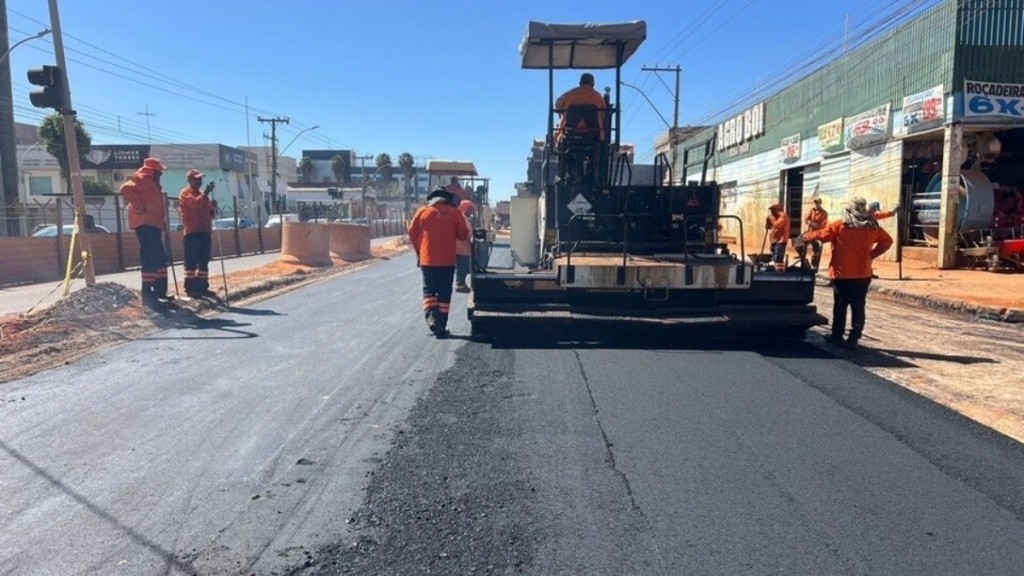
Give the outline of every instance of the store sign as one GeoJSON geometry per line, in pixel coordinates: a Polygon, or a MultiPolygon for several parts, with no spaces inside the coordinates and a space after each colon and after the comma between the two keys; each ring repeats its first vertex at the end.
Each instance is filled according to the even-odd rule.
{"type": "Polygon", "coordinates": [[[908,133],[934,127],[941,124],[944,119],[944,85],[939,85],[929,90],[908,96],[903,99],[902,118],[902,129],[908,133]]]}
{"type": "Polygon", "coordinates": [[[149,155],[150,146],[146,145],[93,145],[89,152],[81,157],[81,167],[87,169],[110,169],[133,170],[141,167],[143,162],[149,155]]]}
{"type": "Polygon", "coordinates": [[[220,160],[219,167],[225,170],[240,172],[244,172],[247,170],[246,157],[246,153],[239,149],[228,147],[223,145],[219,145],[219,154],[220,160]]]}
{"type": "Polygon", "coordinates": [[[843,149],[844,137],[844,119],[840,118],[826,124],[818,126],[818,133],[819,147],[822,152],[836,152],[843,149]]]}
{"type": "Polygon", "coordinates": [[[722,151],[746,143],[764,134],[765,130],[764,103],[763,102],[718,125],[717,140],[717,150],[722,151]]]}
{"type": "Polygon", "coordinates": [[[1015,119],[1024,121],[1024,85],[1018,84],[980,82],[967,80],[964,88],[965,117],[969,118],[992,119],[1015,119]]]}
{"type": "Polygon", "coordinates": [[[855,116],[846,118],[845,123],[845,134],[846,146],[851,150],[884,142],[888,137],[890,113],[890,103],[864,112],[855,116]]]}
{"type": "Polygon", "coordinates": [[[212,169],[219,168],[220,164],[219,144],[183,144],[181,145],[152,145],[151,150],[152,156],[159,159],[167,168],[182,169],[212,169]]]}
{"type": "Polygon", "coordinates": [[[792,136],[782,139],[781,144],[781,153],[783,162],[792,162],[798,160],[801,155],[801,134],[797,134],[792,136]]]}

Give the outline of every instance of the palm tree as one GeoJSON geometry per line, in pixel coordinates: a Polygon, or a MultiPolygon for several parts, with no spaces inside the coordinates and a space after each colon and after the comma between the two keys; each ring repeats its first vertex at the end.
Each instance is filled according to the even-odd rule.
{"type": "Polygon", "coordinates": [[[299,163],[299,169],[301,173],[302,177],[302,181],[308,183],[312,175],[313,169],[313,163],[312,159],[306,156],[303,156],[299,163]]]}
{"type": "Polygon", "coordinates": [[[412,155],[408,152],[404,152],[399,155],[398,164],[404,180],[405,195],[407,195],[411,187],[412,178],[414,177],[416,172],[415,167],[415,161],[412,155]]]}
{"type": "Polygon", "coordinates": [[[343,185],[348,179],[348,162],[339,154],[333,156],[330,161],[330,167],[336,181],[339,186],[343,185]]]}
{"type": "Polygon", "coordinates": [[[381,153],[376,158],[377,171],[382,175],[385,183],[383,188],[387,189],[390,188],[393,168],[392,160],[389,154],[385,153],[381,153]]]}

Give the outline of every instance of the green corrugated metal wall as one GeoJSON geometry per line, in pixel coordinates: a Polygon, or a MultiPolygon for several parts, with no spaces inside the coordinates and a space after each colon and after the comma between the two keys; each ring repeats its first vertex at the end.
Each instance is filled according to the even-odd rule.
{"type": "Polygon", "coordinates": [[[751,154],[779,148],[781,139],[799,133],[805,138],[816,136],[817,127],[840,117],[853,115],[889,102],[894,106],[902,106],[903,97],[944,83],[947,93],[953,80],[953,61],[956,25],[956,0],[947,0],[919,17],[852,51],[781,91],[766,102],[766,134],[751,143],[751,154]]]}
{"type": "Polygon", "coordinates": [[[973,80],[995,82],[1024,83],[1024,0],[961,0],[958,28],[958,46],[954,76],[955,90],[962,91],[964,80],[973,80]]]}

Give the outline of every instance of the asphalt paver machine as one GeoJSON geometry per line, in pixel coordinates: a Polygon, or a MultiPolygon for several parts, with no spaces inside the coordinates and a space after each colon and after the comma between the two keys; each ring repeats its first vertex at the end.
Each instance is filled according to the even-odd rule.
{"type": "Polygon", "coordinates": [[[548,71],[547,133],[528,173],[532,178],[512,200],[511,239],[504,245],[495,240],[485,261],[475,260],[468,312],[474,334],[500,334],[509,320],[553,319],[696,326],[708,325],[778,338],[802,338],[808,327],[827,322],[812,305],[816,274],[803,262],[778,273],[746,258],[743,223],[738,217],[720,214],[721,194],[716,182],[704,180],[714,149],[713,140],[683,153],[678,179],[663,153],[657,156],[652,178],[634,178],[633,168],[621,142],[621,67],[646,38],[646,22],[639,21],[617,24],[551,24],[531,22],[521,45],[522,68],[548,71]],[[575,133],[574,127],[595,125],[592,108],[555,110],[554,75],[559,70],[614,70],[615,86],[604,90],[604,132],[575,133]],[[730,219],[738,233],[735,243],[721,242],[722,224],[730,219]],[[556,130],[556,121],[563,113],[568,117],[563,130],[556,130]],[[699,175],[686,172],[699,167],[699,175]]]}

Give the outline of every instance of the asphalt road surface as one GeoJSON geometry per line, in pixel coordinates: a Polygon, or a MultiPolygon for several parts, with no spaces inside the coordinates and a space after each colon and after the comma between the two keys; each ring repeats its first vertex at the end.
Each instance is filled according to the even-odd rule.
{"type": "MultiPolygon", "coordinates": [[[[750,350],[730,342],[707,342],[670,333],[516,328],[510,338],[484,342],[429,337],[419,311],[419,279],[410,255],[308,287],[239,311],[125,345],[0,388],[0,571],[6,574],[526,573],[531,574],[1012,574],[1024,567],[1024,453],[1020,445],[808,344],[750,350]]],[[[453,333],[467,334],[463,296],[458,294],[453,333]]]]}

